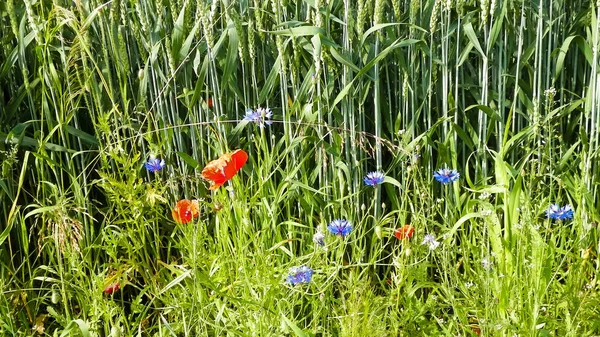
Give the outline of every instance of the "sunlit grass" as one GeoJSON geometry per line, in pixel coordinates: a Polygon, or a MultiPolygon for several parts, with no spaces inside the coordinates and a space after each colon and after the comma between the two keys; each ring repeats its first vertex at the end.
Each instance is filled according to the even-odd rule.
{"type": "Polygon", "coordinates": [[[535,3],[485,1],[367,0],[265,1],[9,0],[0,6],[0,145],[2,164],[0,187],[0,331],[2,335],[167,336],[600,336],[598,281],[599,260],[597,158],[600,138],[597,86],[598,12],[588,1],[556,1],[535,3]],[[237,149],[247,151],[249,160],[214,191],[202,172],[207,164],[237,149]],[[290,282],[290,275],[304,265],[313,271],[308,282],[290,282]],[[567,209],[549,209],[554,204],[573,207],[572,220],[567,209]],[[197,200],[198,212],[184,213],[197,200]]]}

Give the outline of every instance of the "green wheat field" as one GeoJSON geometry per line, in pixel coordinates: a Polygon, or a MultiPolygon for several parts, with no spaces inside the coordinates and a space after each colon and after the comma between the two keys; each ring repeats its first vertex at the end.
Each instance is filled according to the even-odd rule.
{"type": "Polygon", "coordinates": [[[600,337],[600,2],[572,0],[2,0],[0,12],[0,336],[178,336],[359,336],[413,336],[600,337]]]}

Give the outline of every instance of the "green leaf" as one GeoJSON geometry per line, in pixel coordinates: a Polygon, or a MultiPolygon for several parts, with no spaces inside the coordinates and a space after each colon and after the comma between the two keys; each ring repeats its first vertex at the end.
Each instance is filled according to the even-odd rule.
{"type": "Polygon", "coordinates": [[[360,71],[360,68],[354,64],[344,56],[338,52],[336,48],[330,48],[329,50],[333,58],[344,65],[345,65],[353,70],[353,71],[358,72],[360,71]]]}
{"type": "Polygon", "coordinates": [[[344,87],[336,97],[333,103],[330,108],[332,109],[347,95],[354,84],[354,81],[366,73],[381,60],[387,56],[390,52],[398,48],[416,44],[422,42],[421,40],[411,39],[401,41],[398,39],[380,53],[363,67],[353,80],[344,87]]]}
{"type": "MultiPolygon", "coordinates": [[[[227,49],[227,55],[225,59],[225,63],[223,73],[223,82],[228,83],[231,76],[237,68],[238,47],[239,41],[237,32],[234,25],[232,21],[227,31],[229,36],[229,41],[227,49]]],[[[231,78],[232,82],[237,80],[235,76],[231,78]]]]}
{"type": "Polygon", "coordinates": [[[326,32],[321,28],[313,26],[303,26],[299,27],[296,27],[279,30],[273,31],[263,31],[263,32],[275,35],[290,36],[298,37],[299,36],[309,36],[321,34],[325,35],[326,32]]]}
{"type": "Polygon", "coordinates": [[[470,41],[479,52],[481,54],[482,58],[486,59],[487,58],[477,38],[472,25],[471,22],[467,22],[463,27],[465,33],[470,41]]]}
{"type": "Polygon", "coordinates": [[[279,72],[281,64],[281,55],[279,55],[276,60],[259,94],[258,104],[261,104],[266,101],[267,98],[271,93],[274,89],[279,79],[279,72]]]}
{"type": "Polygon", "coordinates": [[[447,243],[452,239],[453,236],[457,231],[463,223],[474,218],[482,217],[481,213],[477,212],[473,212],[465,215],[458,220],[450,231],[447,232],[447,238],[443,241],[447,243]]]}
{"type": "Polygon", "coordinates": [[[393,185],[397,187],[402,190],[402,185],[395,179],[389,176],[385,176],[384,181],[384,183],[388,183],[393,185]]]}
{"type": "Polygon", "coordinates": [[[72,330],[71,326],[76,325],[79,329],[81,332],[83,337],[91,337],[90,333],[89,332],[89,327],[87,323],[80,319],[75,319],[69,323],[63,332],[60,336],[60,337],[73,336],[72,330]]]}
{"type": "Polygon", "coordinates": [[[363,35],[362,39],[361,40],[361,45],[365,45],[364,44],[368,36],[377,31],[387,27],[401,25],[406,25],[411,28],[422,31],[424,33],[428,33],[428,31],[416,25],[405,23],[394,22],[392,23],[385,23],[377,24],[368,29],[363,35]]]}
{"type": "Polygon", "coordinates": [[[283,315],[282,314],[282,318],[287,326],[290,327],[297,337],[308,337],[310,336],[306,333],[290,320],[286,317],[283,315]]]}
{"type": "Polygon", "coordinates": [[[198,162],[193,158],[187,154],[183,152],[176,152],[176,153],[181,159],[185,161],[187,165],[194,169],[198,168],[200,166],[198,162]]]}
{"type": "Polygon", "coordinates": [[[186,270],[166,285],[164,288],[159,291],[158,296],[165,293],[167,291],[173,287],[179,284],[185,279],[189,277],[192,273],[192,270],[186,270]]]}
{"type": "MultiPolygon", "coordinates": [[[[176,21],[173,28],[172,35],[172,40],[171,44],[172,54],[173,55],[179,56],[181,48],[183,41],[184,31],[183,33],[184,25],[185,11],[187,4],[187,0],[183,5],[176,21]]],[[[181,60],[176,58],[175,62],[179,62],[181,60]]]]}
{"type": "Polygon", "coordinates": [[[95,147],[99,145],[97,138],[83,131],[73,127],[69,125],[62,125],[62,128],[68,133],[80,139],[85,143],[89,145],[91,145],[95,147]]]}

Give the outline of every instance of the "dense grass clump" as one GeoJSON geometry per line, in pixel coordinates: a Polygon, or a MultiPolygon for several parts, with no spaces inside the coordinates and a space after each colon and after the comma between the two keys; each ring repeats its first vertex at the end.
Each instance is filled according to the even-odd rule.
{"type": "Polygon", "coordinates": [[[0,335],[33,336],[600,336],[599,230],[600,70],[600,12],[595,2],[562,0],[525,1],[463,0],[168,0],[6,0],[0,8],[0,335]]]}

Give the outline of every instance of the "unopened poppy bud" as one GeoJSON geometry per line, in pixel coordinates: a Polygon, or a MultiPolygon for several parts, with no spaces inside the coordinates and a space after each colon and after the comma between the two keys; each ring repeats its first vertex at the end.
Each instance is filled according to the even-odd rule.
{"type": "Polygon", "coordinates": [[[411,255],[411,249],[409,248],[405,249],[404,252],[405,256],[407,256],[407,257],[411,255]]]}
{"type": "Polygon", "coordinates": [[[386,204],[384,203],[383,202],[381,206],[384,211],[386,208],[386,204]]]}
{"type": "Polygon", "coordinates": [[[111,329],[110,337],[120,337],[121,335],[121,329],[118,327],[117,326],[113,326],[111,329]]]}
{"type": "Polygon", "coordinates": [[[138,75],[138,79],[141,80],[143,79],[144,75],[144,70],[142,67],[140,70],[139,68],[138,75]]]}
{"type": "Polygon", "coordinates": [[[378,239],[382,239],[382,230],[381,226],[376,226],[374,230],[375,230],[375,233],[378,239]]]}
{"type": "Polygon", "coordinates": [[[365,204],[362,204],[361,206],[361,210],[364,212],[366,208],[365,204]]]}
{"type": "Polygon", "coordinates": [[[60,298],[60,296],[57,290],[53,289],[52,291],[51,300],[53,304],[57,304],[59,302],[60,298]]]}
{"type": "Polygon", "coordinates": [[[119,282],[115,282],[108,285],[104,288],[103,292],[108,295],[111,295],[118,290],[119,290],[120,287],[120,283],[119,282]]]}

